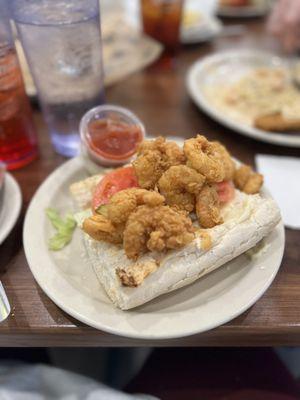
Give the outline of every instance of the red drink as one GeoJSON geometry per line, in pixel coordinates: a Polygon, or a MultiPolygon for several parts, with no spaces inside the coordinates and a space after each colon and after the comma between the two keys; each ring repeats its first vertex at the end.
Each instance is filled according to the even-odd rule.
{"type": "Polygon", "coordinates": [[[22,77],[15,50],[14,49],[0,44],[0,160],[4,162],[9,170],[19,168],[29,163],[37,157],[37,143],[30,105],[26,94],[22,77]]]}

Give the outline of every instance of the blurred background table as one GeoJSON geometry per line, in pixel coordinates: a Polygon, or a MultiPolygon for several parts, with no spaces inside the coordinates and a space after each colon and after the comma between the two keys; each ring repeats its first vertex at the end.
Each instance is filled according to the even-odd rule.
{"type": "MultiPolygon", "coordinates": [[[[26,261],[22,244],[22,229],[25,212],[31,199],[38,187],[51,172],[66,160],[53,152],[40,112],[36,109],[34,115],[39,135],[40,151],[40,158],[27,167],[13,173],[21,187],[24,199],[22,213],[17,225],[9,237],[0,248],[0,276],[12,307],[12,313],[8,319],[0,325],[0,346],[153,346],[265,346],[300,345],[300,274],[299,270],[300,250],[300,231],[286,230],[286,248],[281,268],[272,285],[258,302],[246,312],[229,323],[209,332],[185,338],[165,341],[143,341],[118,337],[95,330],[75,320],[59,309],[41,290],[35,282],[26,261]]],[[[234,20],[235,24],[245,23],[245,30],[234,36],[224,35],[209,44],[184,47],[178,57],[176,69],[166,71],[151,67],[135,74],[108,89],[106,93],[107,102],[118,104],[132,109],[144,122],[150,135],[173,135],[189,137],[201,132],[210,138],[224,142],[234,156],[247,163],[253,164],[255,153],[300,156],[300,149],[292,149],[266,144],[246,138],[219,125],[200,112],[189,98],[185,86],[185,76],[190,65],[199,58],[217,51],[233,48],[262,48],[270,50],[274,49],[274,44],[265,36],[263,19],[252,19],[240,21],[234,20]]],[[[227,20],[226,24],[233,23],[227,20]]]]}

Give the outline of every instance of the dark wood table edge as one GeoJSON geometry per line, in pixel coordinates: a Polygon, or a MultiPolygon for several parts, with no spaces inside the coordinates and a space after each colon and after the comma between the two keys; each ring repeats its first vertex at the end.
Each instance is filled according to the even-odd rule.
{"type": "Polygon", "coordinates": [[[245,327],[231,327],[223,326],[214,330],[207,332],[181,338],[160,340],[150,339],[133,339],[110,334],[90,328],[82,328],[74,327],[58,329],[54,326],[52,331],[40,329],[29,332],[25,329],[15,330],[13,332],[8,329],[3,329],[0,335],[0,347],[79,347],[83,346],[88,347],[165,347],[197,347],[201,346],[214,347],[239,347],[239,346],[252,347],[298,346],[300,341],[300,326],[280,327],[273,327],[275,326],[249,328],[245,327]],[[66,342],[66,333],[69,339],[66,342]]]}

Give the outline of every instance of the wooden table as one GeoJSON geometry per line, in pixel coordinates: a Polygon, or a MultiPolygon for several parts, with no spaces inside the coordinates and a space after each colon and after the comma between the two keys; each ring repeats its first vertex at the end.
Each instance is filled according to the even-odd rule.
{"type": "MultiPolygon", "coordinates": [[[[35,112],[35,118],[39,134],[40,158],[29,166],[13,173],[20,184],[24,200],[21,218],[10,236],[0,248],[0,262],[1,280],[5,287],[12,309],[12,315],[0,325],[0,346],[175,346],[233,346],[238,345],[247,346],[300,345],[300,271],[299,267],[300,253],[300,232],[286,229],[286,248],[281,268],[274,282],[261,299],[246,312],[229,323],[209,332],[181,339],[160,341],[133,340],[104,333],[91,328],[71,318],[57,307],[40,289],[35,282],[26,261],[22,244],[22,226],[27,206],[37,188],[54,169],[66,160],[54,153],[50,144],[44,123],[39,112],[35,112]]],[[[300,156],[300,149],[292,149],[261,143],[247,138],[228,130],[211,120],[199,111],[189,98],[185,86],[186,72],[191,64],[200,57],[227,48],[237,48],[256,47],[269,48],[275,45],[265,37],[263,20],[248,20],[246,24],[247,31],[235,37],[224,36],[210,44],[187,47],[181,52],[176,69],[171,71],[148,69],[135,74],[107,90],[107,101],[125,106],[133,110],[145,123],[150,134],[175,135],[190,137],[201,131],[210,138],[223,141],[236,157],[247,163],[253,163],[255,153],[283,154],[293,156],[300,156]]]]}

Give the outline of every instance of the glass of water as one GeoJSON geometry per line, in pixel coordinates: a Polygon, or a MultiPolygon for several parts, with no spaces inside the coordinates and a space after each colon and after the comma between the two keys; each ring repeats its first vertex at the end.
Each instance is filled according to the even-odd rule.
{"type": "Polygon", "coordinates": [[[52,142],[56,151],[64,156],[75,156],[79,151],[79,123],[82,116],[91,108],[104,102],[102,54],[99,12],[99,0],[10,0],[12,12],[36,88],[44,116],[50,132],[52,142]]]}

